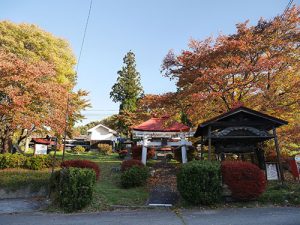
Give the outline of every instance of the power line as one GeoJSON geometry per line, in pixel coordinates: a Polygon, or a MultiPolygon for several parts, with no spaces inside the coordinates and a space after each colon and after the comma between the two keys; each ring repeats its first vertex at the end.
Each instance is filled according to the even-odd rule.
{"type": "MultiPolygon", "coordinates": [[[[76,73],[77,75],[78,71],[80,61],[83,48],[86,35],[87,31],[88,24],[91,12],[92,6],[92,0],[90,2],[90,4],[88,14],[86,21],[86,22],[83,35],[82,41],[79,54],[78,60],[76,68],[76,73]]],[[[67,133],[68,121],[69,105],[70,103],[69,94],[68,92],[67,100],[66,117],[66,121],[64,133],[64,141],[63,152],[62,161],[64,161],[66,145],[66,139],[67,133]]]]}
{"type": "Polygon", "coordinates": [[[282,15],[282,20],[283,18],[291,6],[293,2],[293,0],[290,0],[287,5],[282,15]]]}
{"type": "Polygon", "coordinates": [[[87,31],[89,20],[91,12],[92,6],[92,0],[90,1],[90,5],[87,18],[86,20],[86,24],[85,25],[83,37],[80,50],[78,60],[76,69],[76,73],[78,73],[78,70],[80,62],[81,57],[84,44],[87,31]]]}

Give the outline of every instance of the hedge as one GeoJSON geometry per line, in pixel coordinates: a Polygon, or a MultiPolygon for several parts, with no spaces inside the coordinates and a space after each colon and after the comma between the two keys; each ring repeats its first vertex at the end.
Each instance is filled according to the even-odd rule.
{"type": "Polygon", "coordinates": [[[221,181],[220,164],[216,162],[204,161],[191,161],[186,164],[182,165],[181,169],[177,175],[177,187],[179,192],[183,199],[193,204],[201,204],[208,205],[213,204],[219,201],[221,197],[221,181]]]}
{"type": "Polygon", "coordinates": [[[94,171],[96,175],[96,179],[99,180],[100,174],[100,169],[98,164],[94,162],[87,160],[65,160],[67,161],[63,161],[60,166],[63,168],[75,167],[78,168],[86,168],[94,170],[94,171]]]}
{"type": "Polygon", "coordinates": [[[95,182],[95,172],[90,169],[74,168],[65,168],[55,172],[51,177],[50,182],[51,197],[54,203],[58,203],[60,207],[62,207],[66,212],[70,212],[81,209],[88,205],[92,200],[93,190],[95,182]]]}
{"type": "Polygon", "coordinates": [[[13,168],[21,168],[34,170],[38,170],[51,167],[53,164],[53,157],[49,155],[43,155],[27,156],[20,154],[16,154],[6,153],[4,154],[0,154],[0,169],[13,168]]]}
{"type": "Polygon", "coordinates": [[[223,181],[228,187],[232,193],[232,197],[239,200],[252,200],[257,198],[265,191],[266,187],[266,180],[264,172],[257,166],[253,164],[248,162],[236,161],[226,161],[222,163],[221,169],[223,181]]]}

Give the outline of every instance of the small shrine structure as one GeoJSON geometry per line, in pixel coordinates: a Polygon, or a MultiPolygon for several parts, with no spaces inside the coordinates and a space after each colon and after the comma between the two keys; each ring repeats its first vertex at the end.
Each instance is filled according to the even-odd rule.
{"type": "Polygon", "coordinates": [[[276,129],[281,126],[288,124],[288,122],[280,119],[251,109],[243,106],[241,106],[236,108],[218,116],[204,122],[199,125],[193,137],[201,137],[201,141],[197,142],[201,144],[201,152],[203,152],[203,146],[208,146],[208,159],[211,160],[212,150],[212,146],[214,146],[215,154],[220,155],[223,160],[226,153],[242,154],[251,152],[255,153],[260,164],[260,165],[265,164],[264,153],[263,149],[261,148],[259,144],[265,141],[273,139],[275,144],[275,148],[277,155],[277,162],[279,169],[280,178],[284,180],[280,157],[280,153],[276,129]]]}
{"type": "Polygon", "coordinates": [[[147,155],[147,148],[149,147],[160,148],[164,146],[177,147],[181,147],[182,163],[187,163],[187,146],[191,146],[193,144],[187,140],[187,137],[193,136],[190,132],[190,127],[183,124],[175,121],[171,121],[170,117],[166,116],[164,117],[156,118],[152,118],[144,122],[139,125],[132,127],[132,133],[135,138],[142,138],[142,162],[146,165],[147,155]]]}

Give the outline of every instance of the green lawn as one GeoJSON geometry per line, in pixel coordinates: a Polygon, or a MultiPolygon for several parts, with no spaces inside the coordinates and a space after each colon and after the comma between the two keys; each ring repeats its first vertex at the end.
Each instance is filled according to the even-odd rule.
{"type": "Polygon", "coordinates": [[[281,205],[300,205],[300,183],[294,182],[287,182],[287,180],[284,184],[280,184],[282,183],[275,181],[277,182],[269,182],[268,186],[266,190],[259,199],[259,202],[264,203],[269,203],[281,205]]]}

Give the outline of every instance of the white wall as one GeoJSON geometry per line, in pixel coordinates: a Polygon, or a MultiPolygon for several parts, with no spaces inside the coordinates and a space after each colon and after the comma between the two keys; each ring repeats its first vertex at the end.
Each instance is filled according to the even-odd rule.
{"type": "Polygon", "coordinates": [[[106,129],[100,126],[101,127],[99,127],[95,129],[91,132],[89,133],[88,138],[89,141],[100,140],[107,140],[116,141],[117,138],[111,133],[106,129]]]}

